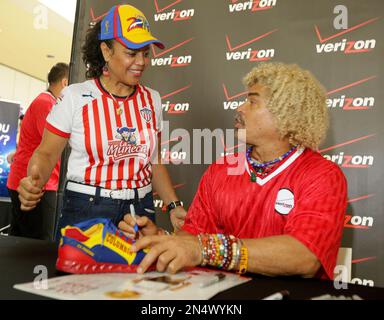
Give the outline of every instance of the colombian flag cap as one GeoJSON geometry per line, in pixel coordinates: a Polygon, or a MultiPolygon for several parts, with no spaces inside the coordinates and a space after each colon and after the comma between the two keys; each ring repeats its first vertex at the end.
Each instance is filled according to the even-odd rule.
{"type": "Polygon", "coordinates": [[[101,31],[99,37],[100,40],[107,40],[114,39],[120,42],[121,44],[130,49],[138,49],[150,44],[154,44],[159,48],[164,49],[164,45],[159,40],[152,36],[149,24],[146,18],[142,12],[136,8],[130,5],[118,5],[111,8],[101,22],[101,31]]]}

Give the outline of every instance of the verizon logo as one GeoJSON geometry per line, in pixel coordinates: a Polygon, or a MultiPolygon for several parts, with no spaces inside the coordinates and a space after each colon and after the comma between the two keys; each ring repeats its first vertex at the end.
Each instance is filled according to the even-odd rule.
{"type": "Polygon", "coordinates": [[[246,95],[246,92],[237,93],[237,94],[231,96],[230,94],[229,96],[228,90],[225,84],[223,84],[223,88],[225,96],[227,101],[224,101],[223,104],[224,110],[235,110],[241,105],[245,102],[245,100],[231,101],[232,100],[246,95]]]}
{"type": "Polygon", "coordinates": [[[191,38],[187,40],[177,44],[168,49],[163,51],[159,53],[156,53],[154,46],[150,47],[152,48],[153,56],[155,57],[151,59],[151,65],[154,66],[165,66],[178,67],[182,67],[190,65],[192,61],[192,56],[190,55],[180,56],[168,55],[170,56],[164,58],[163,56],[168,53],[184,45],[193,40],[193,38],[191,38]]]}
{"type": "MultiPolygon", "coordinates": [[[[186,102],[172,103],[169,100],[162,104],[162,110],[170,114],[182,114],[188,112],[190,109],[190,104],[186,102]]],[[[166,99],[179,93],[186,90],[192,86],[188,85],[184,87],[174,91],[161,97],[162,100],[166,99]]]]}
{"type": "Polygon", "coordinates": [[[249,10],[254,12],[263,10],[272,9],[275,5],[276,7],[277,0],[252,0],[238,3],[238,0],[231,0],[231,2],[229,5],[229,12],[231,13],[245,11],[249,10]]]}
{"type": "Polygon", "coordinates": [[[246,50],[239,51],[238,49],[249,45],[259,40],[264,38],[277,31],[277,29],[270,31],[248,41],[239,44],[235,46],[232,44],[228,35],[226,35],[226,43],[229,50],[226,53],[226,59],[229,61],[249,60],[250,62],[265,61],[272,59],[275,55],[275,49],[270,49],[254,50],[250,48],[246,50]]]}
{"type": "MultiPolygon", "coordinates": [[[[330,155],[325,154],[323,157],[345,168],[365,168],[373,166],[374,161],[374,157],[371,155],[345,155],[343,151],[338,154],[330,155]]],[[[319,151],[321,153],[341,147],[347,145],[376,136],[376,134],[372,134],[354,139],[332,146],[326,148],[319,151]]]]}
{"type": "Polygon", "coordinates": [[[321,34],[319,28],[315,24],[315,31],[317,36],[320,43],[316,45],[316,51],[318,54],[323,53],[341,52],[345,54],[360,53],[368,52],[373,50],[376,45],[376,39],[365,40],[351,41],[347,41],[347,39],[344,39],[339,42],[329,43],[324,43],[330,40],[351,32],[362,27],[371,23],[375,22],[379,18],[373,18],[354,26],[347,29],[324,38],[321,34]]]}
{"type": "Polygon", "coordinates": [[[346,215],[345,217],[344,226],[346,228],[364,229],[368,229],[373,226],[374,222],[374,218],[373,217],[359,216],[346,215]]]}
{"type": "Polygon", "coordinates": [[[168,102],[162,104],[162,108],[164,112],[165,111],[170,114],[180,114],[185,113],[189,111],[190,105],[189,103],[170,103],[170,101],[166,101],[168,102]]]}
{"type": "Polygon", "coordinates": [[[372,280],[356,278],[352,278],[354,279],[351,279],[350,283],[353,284],[361,285],[365,286],[374,287],[374,281],[372,280]]]}
{"type": "Polygon", "coordinates": [[[151,65],[154,66],[165,66],[178,67],[182,67],[190,65],[192,61],[192,57],[191,55],[185,56],[176,56],[170,55],[169,57],[163,58],[159,58],[151,59],[151,65]]]}
{"type": "Polygon", "coordinates": [[[334,43],[320,44],[316,44],[316,52],[320,54],[320,53],[343,52],[344,54],[359,53],[367,52],[371,51],[375,48],[376,44],[376,39],[365,40],[351,41],[347,41],[347,39],[343,39],[342,41],[334,43]]]}
{"type": "Polygon", "coordinates": [[[196,10],[192,9],[182,10],[177,10],[173,9],[172,11],[164,13],[160,13],[154,14],[154,19],[156,22],[163,21],[174,21],[174,22],[178,21],[182,21],[189,20],[194,16],[196,10]]]}
{"type": "Polygon", "coordinates": [[[246,102],[245,101],[245,100],[243,101],[226,101],[223,103],[224,107],[224,110],[235,110],[241,105],[246,102]]]}
{"type": "Polygon", "coordinates": [[[374,106],[375,102],[375,98],[373,97],[347,97],[343,95],[337,98],[328,99],[327,98],[326,103],[329,108],[341,108],[344,110],[366,110],[374,106]]]}
{"type": "Polygon", "coordinates": [[[347,155],[343,153],[345,152],[340,152],[339,154],[333,155],[326,155],[328,154],[323,155],[324,157],[325,158],[345,168],[367,168],[371,166],[373,166],[374,161],[374,157],[371,155],[347,155]]]}
{"type": "MultiPolygon", "coordinates": [[[[365,110],[369,109],[374,106],[375,102],[375,97],[347,97],[346,95],[342,95],[337,98],[330,98],[326,100],[326,103],[329,108],[341,108],[344,110],[365,110]]],[[[358,85],[366,82],[375,78],[377,76],[372,76],[367,78],[359,80],[341,87],[332,90],[327,93],[329,95],[358,85]]]]}
{"type": "Polygon", "coordinates": [[[253,62],[260,61],[264,61],[272,59],[275,55],[275,49],[259,50],[252,50],[250,47],[247,51],[229,52],[226,53],[226,57],[228,61],[249,60],[247,61],[253,62]]]}
{"type": "Polygon", "coordinates": [[[165,148],[161,150],[161,158],[164,160],[173,164],[179,164],[183,162],[183,160],[186,160],[187,158],[187,154],[186,152],[182,152],[174,151],[175,152],[170,151],[165,148]]]}

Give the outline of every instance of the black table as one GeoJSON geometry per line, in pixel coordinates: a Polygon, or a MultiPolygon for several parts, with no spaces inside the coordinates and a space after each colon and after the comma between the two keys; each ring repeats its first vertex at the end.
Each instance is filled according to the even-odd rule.
{"type": "MultiPolygon", "coordinates": [[[[9,299],[46,299],[46,298],[13,289],[13,285],[19,283],[32,282],[38,274],[34,274],[34,268],[38,265],[43,265],[47,267],[49,278],[59,276],[64,274],[55,270],[55,265],[57,254],[56,244],[43,241],[14,237],[10,237],[0,236],[0,300],[9,299]]],[[[273,278],[257,275],[252,275],[252,281],[230,289],[223,292],[215,296],[213,300],[248,300],[261,299],[273,293],[283,290],[288,290],[290,293],[289,299],[296,300],[301,300],[319,296],[325,294],[351,296],[355,294],[359,295],[361,298],[371,300],[384,300],[384,288],[370,287],[348,284],[348,289],[336,290],[333,285],[333,281],[326,281],[315,279],[304,279],[297,277],[279,277],[273,278]]]]}

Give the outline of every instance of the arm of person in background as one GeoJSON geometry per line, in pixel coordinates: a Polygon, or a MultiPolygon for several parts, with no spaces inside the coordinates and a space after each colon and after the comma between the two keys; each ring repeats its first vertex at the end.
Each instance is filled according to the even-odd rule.
{"type": "MultiPolygon", "coordinates": [[[[159,195],[163,201],[166,206],[173,201],[179,201],[173,187],[172,182],[167,169],[164,164],[161,163],[161,155],[160,151],[161,141],[161,137],[159,136],[158,140],[157,155],[157,159],[156,163],[152,164],[152,182],[154,189],[159,195]]],[[[186,215],[186,211],[181,205],[170,211],[170,218],[173,226],[175,230],[179,230],[182,226],[186,215]]]]}
{"type": "Polygon", "coordinates": [[[60,157],[62,152],[66,145],[68,138],[61,137],[45,129],[44,131],[42,140],[40,144],[33,153],[28,165],[27,176],[21,180],[18,189],[19,197],[21,204],[21,210],[29,211],[35,208],[40,199],[44,194],[42,190],[43,187],[49,179],[53,169],[60,157]]]}

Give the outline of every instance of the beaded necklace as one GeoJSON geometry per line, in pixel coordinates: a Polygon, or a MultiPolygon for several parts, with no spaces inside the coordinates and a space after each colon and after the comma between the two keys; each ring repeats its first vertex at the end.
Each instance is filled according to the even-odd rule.
{"type": "Polygon", "coordinates": [[[253,170],[251,172],[251,180],[252,182],[256,182],[256,174],[262,177],[266,176],[269,172],[271,172],[274,165],[289,156],[297,147],[298,146],[293,146],[291,149],[281,156],[273,160],[266,162],[259,162],[254,159],[251,157],[251,153],[253,148],[253,146],[251,146],[247,149],[246,153],[246,157],[248,162],[251,166],[253,170]]]}

